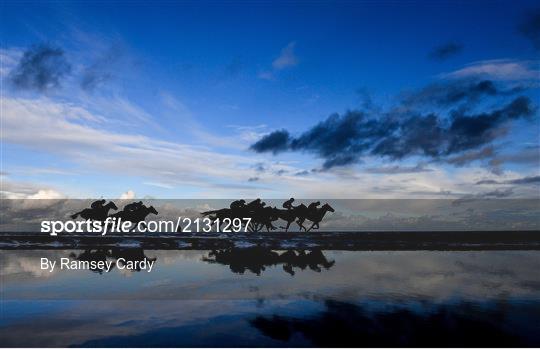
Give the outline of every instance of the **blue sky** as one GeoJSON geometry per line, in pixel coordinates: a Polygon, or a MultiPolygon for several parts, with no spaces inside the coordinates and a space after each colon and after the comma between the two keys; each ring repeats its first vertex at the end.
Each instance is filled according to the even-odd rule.
{"type": "Polygon", "coordinates": [[[3,2],[0,27],[2,70],[2,169],[3,195],[10,197],[111,197],[126,196],[170,198],[190,197],[336,197],[459,197],[470,194],[481,197],[538,196],[539,169],[538,72],[538,6],[533,2],[414,2],[153,2],[147,5],[140,2],[51,2],[33,3],[3,2]],[[466,115],[479,115],[503,108],[520,95],[529,99],[532,113],[499,123],[474,146],[433,156],[416,151],[399,158],[356,152],[352,161],[325,169],[328,157],[319,146],[258,152],[249,147],[276,130],[287,130],[294,140],[336,112],[342,116],[349,110],[361,111],[374,120],[409,117],[414,112],[425,116],[435,113],[441,122],[450,122],[453,112],[466,110],[466,115]],[[484,95],[472,102],[440,106],[420,105],[403,113],[403,99],[438,84],[446,89],[487,80],[500,91],[520,91],[484,95]],[[52,71],[65,64],[68,68],[44,85],[35,85],[36,69],[22,69],[24,55],[42,69],[43,52],[52,53],[52,71]]]}

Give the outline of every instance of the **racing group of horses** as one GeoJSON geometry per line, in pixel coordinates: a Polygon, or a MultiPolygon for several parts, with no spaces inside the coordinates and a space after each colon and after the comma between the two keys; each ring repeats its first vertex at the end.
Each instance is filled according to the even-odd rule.
{"type": "Polygon", "coordinates": [[[259,199],[246,204],[244,200],[239,200],[231,203],[230,208],[203,212],[202,214],[209,217],[214,222],[218,220],[221,222],[227,218],[231,219],[238,218],[251,218],[251,222],[248,230],[257,232],[264,228],[268,231],[277,229],[272,223],[280,219],[286,222],[286,225],[281,227],[286,233],[294,221],[299,227],[300,231],[303,230],[307,232],[313,229],[319,229],[319,224],[327,213],[335,211],[327,202],[319,208],[320,202],[314,202],[307,206],[303,203],[296,206],[291,205],[295,199],[291,198],[283,204],[284,209],[268,206],[259,199]],[[303,225],[306,220],[311,221],[311,225],[308,229],[303,225]]]}
{"type": "MultiPolygon", "coordinates": [[[[201,213],[204,217],[208,217],[212,222],[221,225],[225,219],[232,219],[238,218],[242,220],[246,218],[250,218],[250,224],[245,228],[249,231],[256,232],[266,228],[267,231],[278,229],[272,224],[281,218],[287,225],[279,227],[287,232],[293,222],[296,222],[300,230],[308,231],[319,228],[319,224],[327,213],[335,211],[327,202],[319,208],[320,202],[316,202],[312,203],[307,206],[303,203],[296,206],[291,205],[294,199],[292,198],[283,204],[284,209],[267,206],[259,198],[247,204],[244,200],[238,200],[231,203],[230,207],[217,210],[206,211],[201,213]],[[310,221],[311,225],[307,229],[304,225],[305,221],[310,221]]],[[[128,221],[133,224],[134,230],[138,223],[144,221],[149,214],[159,214],[153,206],[147,207],[141,201],[128,204],[120,211],[113,214],[109,214],[109,210],[119,210],[114,202],[110,201],[106,204],[106,200],[97,200],[92,203],[90,207],[71,215],[72,219],[82,218],[88,220],[105,222],[107,218],[121,218],[123,222],[128,221]]]]}

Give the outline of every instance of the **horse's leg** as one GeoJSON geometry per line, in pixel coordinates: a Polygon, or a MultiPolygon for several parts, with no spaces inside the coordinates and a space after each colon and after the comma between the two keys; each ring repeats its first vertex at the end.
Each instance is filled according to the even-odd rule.
{"type": "Polygon", "coordinates": [[[288,220],[286,227],[285,228],[285,232],[288,232],[288,230],[290,226],[290,224],[293,222],[289,221],[288,220]]]}
{"type": "Polygon", "coordinates": [[[306,232],[310,232],[308,231],[312,230],[316,223],[312,223],[311,227],[309,229],[308,228],[306,232]]]}
{"type": "Polygon", "coordinates": [[[305,231],[306,229],[303,225],[303,221],[304,223],[305,219],[299,219],[296,222],[299,226],[301,232],[303,228],[305,231]]]}
{"type": "Polygon", "coordinates": [[[220,223],[218,227],[216,224],[216,221],[219,219],[216,217],[210,217],[211,221],[211,225],[213,226],[216,225],[216,230],[218,232],[220,232],[221,225],[221,221],[219,221],[220,223]]]}
{"type": "MultiPolygon", "coordinates": [[[[133,227],[128,231],[130,232],[134,232],[137,227],[138,229],[138,224],[140,223],[135,223],[134,225],[132,221],[133,227]]],[[[144,224],[144,228],[146,228],[146,224],[145,223],[141,223],[144,224]]]]}

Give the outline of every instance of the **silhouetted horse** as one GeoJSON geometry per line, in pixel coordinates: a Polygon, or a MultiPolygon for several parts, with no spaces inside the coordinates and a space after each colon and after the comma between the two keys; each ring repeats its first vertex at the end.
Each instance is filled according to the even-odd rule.
{"type": "MultiPolygon", "coordinates": [[[[202,212],[202,216],[208,216],[212,221],[212,225],[219,220],[222,224],[224,219],[236,219],[251,218],[251,222],[247,228],[248,231],[257,232],[266,227],[268,232],[277,228],[273,226],[272,222],[282,219],[287,223],[285,227],[280,227],[287,232],[290,226],[295,220],[301,230],[309,231],[312,229],[318,229],[320,223],[327,212],[334,212],[334,210],[330,205],[326,204],[319,208],[313,207],[317,202],[308,207],[303,204],[296,206],[288,205],[289,209],[279,209],[275,207],[264,207],[261,205],[236,205],[231,208],[227,208],[202,212]],[[303,224],[306,219],[313,223],[308,230],[303,224]]],[[[260,198],[252,202],[253,204],[260,200],[260,198]]],[[[240,200],[233,203],[240,203],[240,200]]]]}
{"type": "Polygon", "coordinates": [[[118,208],[111,200],[108,204],[99,207],[93,208],[87,208],[83,210],[72,215],[71,216],[72,219],[76,219],[79,216],[86,220],[105,221],[108,215],[109,209],[117,210],[118,208]]]}
{"type": "Polygon", "coordinates": [[[207,216],[212,220],[213,225],[218,219],[221,225],[226,218],[233,220],[233,219],[237,218],[241,219],[246,218],[251,218],[250,225],[246,228],[250,231],[259,231],[266,226],[267,231],[273,230],[277,229],[271,223],[279,218],[275,214],[273,208],[269,207],[256,208],[252,209],[245,207],[243,208],[233,209],[227,208],[203,212],[202,215],[207,216]]]}
{"type": "Polygon", "coordinates": [[[255,211],[252,216],[252,219],[254,223],[253,227],[253,231],[260,231],[264,227],[266,227],[267,231],[274,230],[277,228],[271,224],[278,219],[274,212],[274,208],[268,207],[263,208],[255,211]]]}
{"type": "MultiPolygon", "coordinates": [[[[274,215],[278,218],[283,220],[287,223],[285,227],[281,226],[279,227],[286,230],[284,231],[287,232],[292,222],[294,222],[298,216],[298,212],[297,207],[292,208],[294,209],[282,209],[274,208],[274,215]]],[[[300,228],[304,228],[305,229],[301,224],[297,222],[300,228]]],[[[307,209],[307,208],[304,204],[303,206],[307,209]]]]}
{"type": "Polygon", "coordinates": [[[130,221],[133,225],[132,229],[129,230],[132,231],[136,229],[139,222],[145,221],[146,217],[151,213],[157,215],[158,213],[156,209],[153,206],[147,207],[143,205],[143,206],[138,209],[131,211],[126,211],[124,210],[109,216],[116,219],[121,218],[122,222],[130,221]]]}
{"type": "Polygon", "coordinates": [[[304,215],[298,219],[297,223],[308,232],[312,229],[319,229],[319,224],[322,220],[327,212],[335,212],[335,210],[326,202],[321,208],[313,210],[306,209],[305,213],[303,212],[304,215]],[[311,227],[306,230],[303,226],[305,219],[309,220],[309,221],[313,222],[311,227]]]}

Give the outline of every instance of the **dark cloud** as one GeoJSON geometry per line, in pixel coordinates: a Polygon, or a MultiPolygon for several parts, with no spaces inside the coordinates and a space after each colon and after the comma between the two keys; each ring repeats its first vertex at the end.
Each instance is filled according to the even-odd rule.
{"type": "Polygon", "coordinates": [[[506,184],[523,185],[536,184],[540,184],[540,176],[528,176],[530,177],[525,177],[511,180],[501,181],[492,180],[488,179],[489,180],[482,180],[475,183],[478,185],[483,185],[487,184],[491,185],[496,184],[506,184]]]}
{"type": "Polygon", "coordinates": [[[460,111],[452,113],[452,122],[449,128],[449,144],[446,153],[449,154],[475,148],[491,141],[495,138],[494,132],[496,128],[507,121],[514,120],[520,118],[533,116],[535,108],[528,97],[521,96],[516,98],[504,107],[489,113],[482,113],[474,115],[468,115],[460,111]]]}
{"type": "Polygon", "coordinates": [[[297,172],[293,175],[298,176],[306,176],[310,174],[310,172],[306,170],[301,171],[297,172]]]}
{"type": "Polygon", "coordinates": [[[452,106],[458,103],[475,103],[483,97],[508,96],[522,91],[526,88],[519,86],[508,89],[504,89],[497,86],[493,81],[489,80],[474,81],[468,80],[451,80],[449,81],[432,84],[411,93],[405,94],[402,102],[403,106],[408,107],[427,105],[431,105],[443,107],[452,106]]]}
{"type": "Polygon", "coordinates": [[[54,47],[46,44],[41,44],[30,48],[24,53],[18,64],[10,74],[10,80],[18,89],[45,91],[54,88],[59,87],[61,79],[71,72],[71,67],[65,57],[64,52],[61,48],[54,47]]]}
{"type": "Polygon", "coordinates": [[[451,157],[445,160],[447,163],[452,164],[458,166],[463,166],[471,162],[479,160],[483,160],[493,158],[495,155],[495,150],[493,146],[489,146],[478,150],[474,150],[468,151],[456,156],[451,157]]]}
{"type": "Polygon", "coordinates": [[[248,182],[255,182],[259,180],[261,178],[257,177],[252,177],[248,179],[248,182]]]}
{"type": "Polygon", "coordinates": [[[519,33],[522,34],[526,38],[531,41],[536,50],[540,50],[540,8],[529,10],[519,25],[518,28],[519,33]]]}
{"type": "Polygon", "coordinates": [[[513,194],[513,190],[514,189],[511,188],[503,190],[498,189],[496,190],[483,193],[477,194],[477,197],[482,198],[491,198],[489,197],[498,198],[502,198],[511,196],[513,194]]]}
{"type": "Polygon", "coordinates": [[[435,47],[429,54],[429,58],[436,60],[444,60],[449,58],[460,53],[463,49],[463,45],[455,42],[451,42],[435,47]]]}
{"type": "Polygon", "coordinates": [[[466,203],[468,203],[479,200],[487,200],[495,198],[504,198],[509,197],[513,195],[513,189],[509,188],[504,190],[497,189],[493,191],[483,192],[475,194],[469,194],[465,195],[460,198],[453,201],[452,204],[457,206],[466,203]]]}
{"type": "Polygon", "coordinates": [[[526,177],[512,180],[508,181],[508,183],[513,184],[536,184],[540,183],[540,176],[532,176],[530,177],[526,177]]]}
{"type": "Polygon", "coordinates": [[[478,185],[483,185],[487,184],[491,185],[494,184],[498,184],[501,182],[497,182],[499,181],[488,179],[490,180],[482,180],[475,183],[478,185]]]}
{"type": "Polygon", "coordinates": [[[369,155],[387,158],[391,160],[398,160],[412,156],[420,156],[440,160],[489,145],[499,134],[500,127],[510,120],[529,117],[535,113],[535,108],[528,97],[520,96],[501,107],[490,112],[470,113],[463,108],[451,111],[448,117],[434,112],[426,114],[409,112],[404,114],[394,113],[379,115],[369,115],[360,111],[348,111],[342,115],[334,114],[297,137],[292,137],[287,130],[275,131],[252,145],[251,149],[257,152],[271,152],[275,154],[285,151],[303,151],[315,154],[324,160],[323,169],[347,165],[359,162],[362,156],[369,155]]]}
{"type": "Polygon", "coordinates": [[[261,162],[257,163],[254,166],[255,171],[260,172],[265,172],[266,170],[265,164],[261,162]]]}
{"type": "Polygon", "coordinates": [[[290,138],[289,132],[285,130],[278,130],[264,136],[249,148],[259,153],[266,152],[271,152],[275,154],[287,150],[289,146],[290,138]]]}

